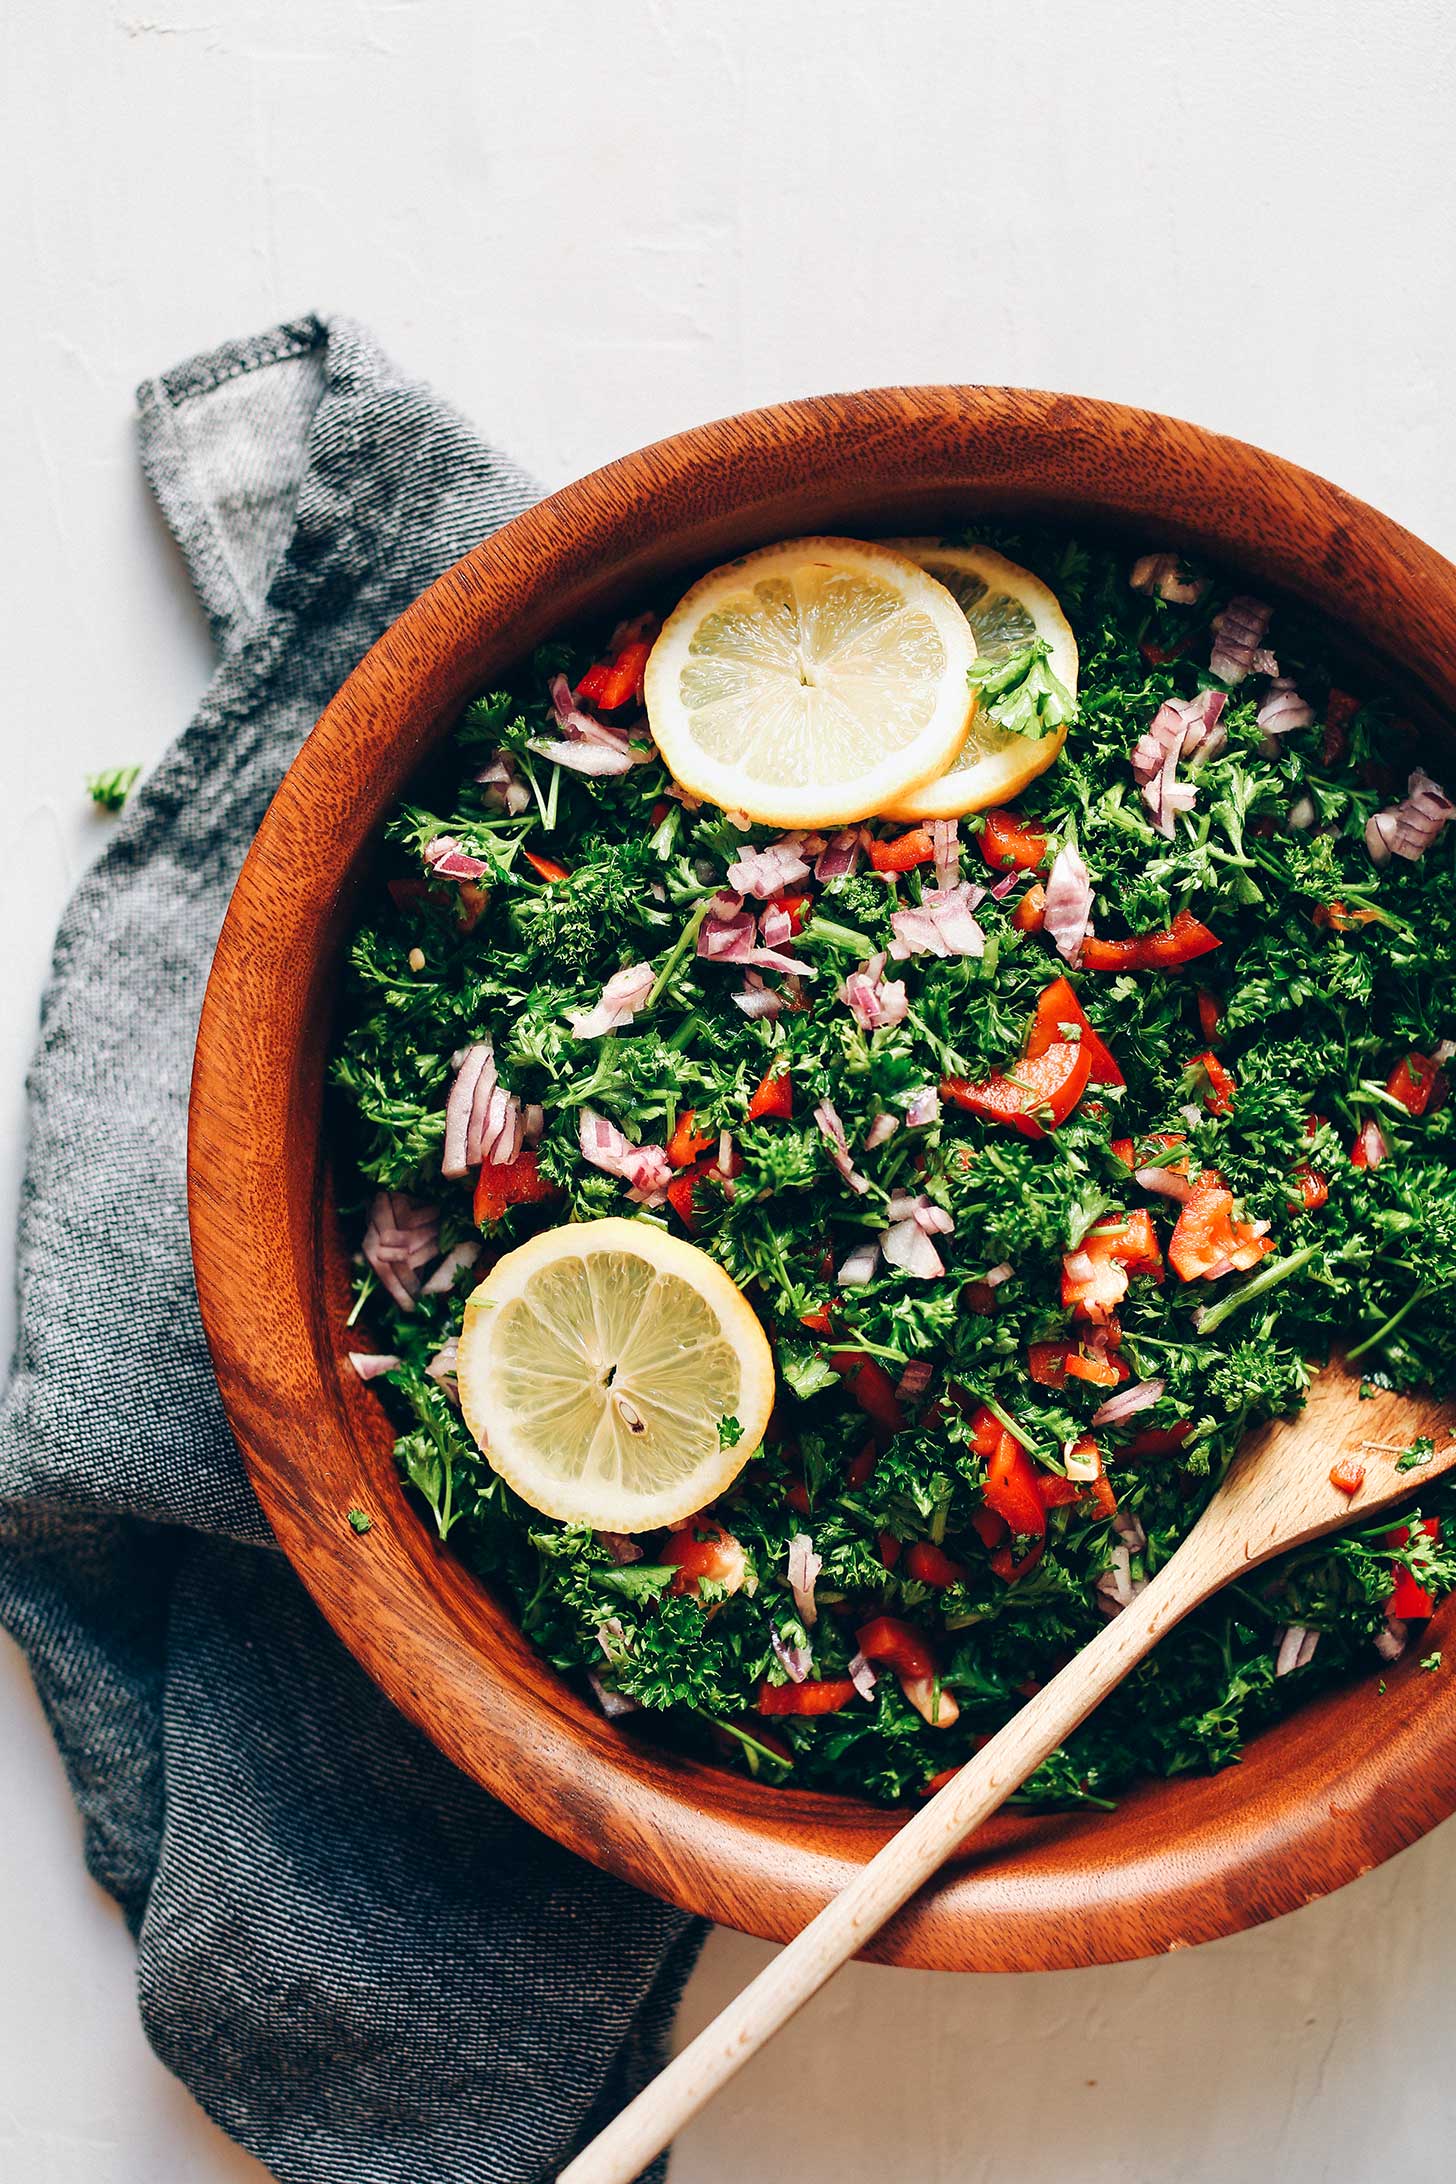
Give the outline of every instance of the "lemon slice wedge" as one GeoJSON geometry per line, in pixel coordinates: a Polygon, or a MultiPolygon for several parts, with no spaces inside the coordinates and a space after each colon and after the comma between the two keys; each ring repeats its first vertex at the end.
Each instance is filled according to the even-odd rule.
{"type": "MultiPolygon", "coordinates": [[[[955,595],[974,637],[978,658],[1000,661],[1040,636],[1049,644],[1049,666],[1074,696],[1077,688],[1078,654],[1075,637],[1053,592],[1030,572],[987,547],[947,547],[927,538],[892,542],[955,595]]],[[[1033,740],[999,729],[988,715],[978,713],[956,756],[940,774],[885,806],[886,816],[908,820],[953,817],[1007,803],[1056,760],[1066,739],[1066,726],[1033,740]]]]}
{"type": "Polygon", "coordinates": [[[645,1221],[608,1218],[549,1229],[502,1257],[467,1302],[458,1352],[457,1381],[465,1422],[492,1466],[531,1507],[566,1522],[630,1534],[680,1522],[723,1493],[760,1444],[774,1400],[774,1371],[769,1344],[759,1321],[728,1275],[703,1251],[645,1221]],[[720,1430],[723,1420],[736,1420],[741,1431],[729,1446],[720,1430]]]}
{"type": "Polygon", "coordinates": [[[774,545],[711,572],[695,584],[668,618],[648,660],[643,689],[653,735],[667,766],[683,790],[760,822],[806,828],[871,816],[947,767],[965,735],[974,702],[966,678],[976,651],[966,616],[945,586],[906,556],[886,546],[838,538],[805,538],[774,545]]]}

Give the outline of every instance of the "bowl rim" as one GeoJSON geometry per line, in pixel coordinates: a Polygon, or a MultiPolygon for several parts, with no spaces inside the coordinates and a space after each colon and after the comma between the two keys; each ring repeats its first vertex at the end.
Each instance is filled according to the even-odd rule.
{"type": "MultiPolygon", "coordinates": [[[[894,500],[896,532],[955,508],[1157,528],[1170,543],[1259,565],[1261,581],[1336,614],[1347,599],[1367,654],[1420,701],[1456,710],[1456,568],[1389,519],[1284,459],[1152,411],[1015,387],[894,387],[779,404],[697,427],[619,459],[534,505],[448,568],[379,638],[328,706],[285,775],[247,856],[221,932],[199,1023],[189,1122],[188,1197],[198,1299],[225,1409],[273,1533],[334,1630],[400,1710],[481,1785],[569,1849],[683,1908],[770,1939],[788,1939],[888,1836],[898,1816],[839,1796],[771,1789],[650,1745],[609,1725],[531,1649],[501,1605],[452,1555],[437,1554],[395,1474],[382,1409],[345,1365],[347,1288],[321,1133],[322,1043],[316,1029],[377,822],[483,676],[583,609],[615,603],[653,571],[723,557],[763,538],[829,528],[820,511],[894,500]],[[365,1542],[344,1521],[355,1503],[375,1520],[365,1542]],[[1227,543],[1231,527],[1261,549],[1243,557],[1227,543]],[[1237,510],[1220,509],[1216,493],[1237,482],[1237,510]],[[319,833],[345,852],[328,872],[319,833]]],[[[1328,1893],[1412,1842],[1456,1809],[1456,1684],[1419,1673],[1409,1656],[1390,1674],[1316,1701],[1252,1740],[1243,1765],[1220,1774],[1137,1785],[1113,1814],[1001,1815],[866,1951],[885,1962],[949,1969],[1039,1969],[1123,1960],[1232,1933],[1328,1893]]],[[[1432,1623],[1433,1646],[1456,1626],[1456,1598],[1432,1623]]]]}

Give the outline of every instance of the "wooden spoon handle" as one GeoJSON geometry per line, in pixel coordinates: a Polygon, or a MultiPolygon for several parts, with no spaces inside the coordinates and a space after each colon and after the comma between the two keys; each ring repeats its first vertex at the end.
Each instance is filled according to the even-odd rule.
{"type": "Polygon", "coordinates": [[[905,1902],[1071,1733],[1161,1637],[1212,1587],[1176,1556],[1141,1594],[1115,1618],[910,1820],[776,1958],[560,2174],[557,2184],[631,2184],[653,2157],[905,1902]]]}

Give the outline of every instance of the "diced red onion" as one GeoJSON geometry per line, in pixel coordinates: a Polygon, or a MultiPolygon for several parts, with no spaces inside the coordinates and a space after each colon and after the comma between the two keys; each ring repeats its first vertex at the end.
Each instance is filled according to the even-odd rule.
{"type": "Polygon", "coordinates": [[[1131,767],[1157,829],[1169,840],[1174,836],[1174,812],[1193,808],[1197,792],[1191,783],[1176,780],[1178,760],[1185,758],[1200,766],[1220,751],[1227,739],[1220,720],[1227,702],[1225,693],[1204,688],[1192,700],[1166,700],[1131,753],[1131,767]]]}
{"type": "Polygon", "coordinates": [[[1275,679],[1279,674],[1279,663],[1274,653],[1266,647],[1260,647],[1254,652],[1251,665],[1253,671],[1275,679]]]}
{"type": "Polygon", "coordinates": [[[1047,881],[1043,928],[1052,939],[1062,957],[1070,964],[1076,965],[1089,928],[1093,894],[1089,872],[1076,846],[1068,840],[1059,848],[1047,881]]]}
{"type": "Polygon", "coordinates": [[[760,935],[764,947],[776,950],[782,949],[793,938],[793,926],[789,915],[778,905],[766,905],[760,916],[760,935]]]}
{"type": "Polygon", "coordinates": [[[438,1210],[403,1193],[380,1191],[373,1200],[360,1250],[384,1290],[403,1311],[413,1312],[420,1285],[418,1268],[437,1254],[438,1210]]]}
{"type": "Polygon", "coordinates": [[[770,1642],[773,1653],[783,1667],[791,1682],[801,1685],[808,1677],[812,1668],[813,1659],[811,1646],[789,1646],[776,1629],[770,1633],[770,1642]]]}
{"type": "Polygon", "coordinates": [[[1064,1255],[1063,1264],[1066,1279],[1073,1284],[1082,1285],[1091,1281],[1094,1277],[1096,1270],[1093,1260],[1085,1251],[1078,1250],[1064,1255]]]}
{"type": "Polygon", "coordinates": [[[862,847],[862,837],[859,829],[845,829],[835,834],[817,858],[814,867],[814,876],[819,882],[824,883],[853,875],[858,868],[862,847]]]}
{"type": "Polygon", "coordinates": [[[475,775],[476,782],[486,791],[484,800],[488,806],[509,816],[518,816],[528,809],[531,801],[531,790],[520,777],[518,765],[513,755],[502,750],[495,753],[487,766],[475,775]]]}
{"type": "Polygon", "coordinates": [[[841,1287],[861,1286],[873,1279],[879,1256],[879,1242],[872,1237],[855,1246],[838,1269],[837,1280],[841,1287]]]}
{"type": "Polygon", "coordinates": [[[805,1534],[797,1534],[789,1541],[786,1573],[798,1613],[806,1628],[812,1628],[817,1620],[817,1606],[815,1598],[815,1583],[823,1567],[822,1559],[814,1550],[812,1538],[805,1534]]]}
{"type": "Polygon", "coordinates": [[[1119,1608],[1128,1606],[1134,1598],[1130,1551],[1126,1544],[1120,1542],[1111,1552],[1109,1567],[1098,1581],[1097,1589],[1111,1594],[1119,1608]]]}
{"type": "Polygon", "coordinates": [[[622,1566],[634,1564],[642,1560],[644,1551],[639,1542],[629,1535],[618,1532],[599,1530],[594,1535],[597,1541],[606,1551],[615,1564],[622,1566]]]}
{"type": "Polygon", "coordinates": [[[862,1195],[869,1189],[868,1181],[855,1170],[849,1154],[844,1126],[833,1105],[826,1100],[815,1108],[813,1118],[829,1144],[831,1160],[843,1178],[856,1193],[862,1195]]]}
{"type": "Polygon", "coordinates": [[[728,885],[741,896],[754,896],[765,900],[796,887],[810,876],[810,867],[802,855],[802,836],[789,835],[763,849],[742,848],[727,870],[728,885]]]}
{"type": "Polygon", "coordinates": [[[1263,734],[1263,748],[1266,756],[1278,756],[1280,736],[1308,726],[1314,721],[1314,708],[1299,695],[1291,679],[1276,677],[1270,684],[1269,689],[1257,712],[1256,721],[1263,734]]]}
{"type": "Polygon", "coordinates": [[[458,1273],[473,1266],[480,1255],[481,1243],[478,1238],[466,1238],[454,1246],[441,1260],[439,1265],[424,1283],[422,1293],[428,1295],[446,1293],[451,1290],[458,1273]]]}
{"type": "Polygon", "coordinates": [[[608,979],[597,1002],[588,1009],[572,1009],[567,1014],[574,1036],[583,1039],[601,1037],[629,1023],[648,1002],[656,977],[651,964],[626,965],[608,979]]]}
{"type": "Polygon", "coordinates": [[[450,836],[439,836],[426,845],[423,852],[424,859],[437,877],[476,881],[486,874],[488,868],[484,862],[461,850],[455,838],[450,836]]]}
{"type": "Polygon", "coordinates": [[[1224,611],[1212,619],[1215,638],[1210,660],[1210,669],[1223,683],[1238,684],[1252,670],[1256,651],[1262,645],[1273,611],[1267,604],[1247,595],[1238,595],[1231,599],[1224,611]]]}
{"type": "Polygon", "coordinates": [[[909,1004],[904,981],[886,981],[883,975],[887,958],[880,951],[847,978],[840,994],[861,1029],[867,1032],[902,1021],[908,1013],[909,1004]]]}
{"type": "Polygon", "coordinates": [[[856,1652],[847,1665],[847,1673],[858,1694],[867,1700],[872,1699],[878,1680],[876,1674],[863,1652],[856,1652]]]}
{"type": "Polygon", "coordinates": [[[984,953],[985,934],[971,913],[986,891],[982,888],[965,883],[948,888],[926,889],[919,905],[892,912],[890,922],[894,936],[889,952],[898,962],[925,952],[940,957],[979,957],[984,953]]]}
{"type": "Polygon", "coordinates": [[[979,1277],[981,1284],[994,1289],[999,1286],[1014,1275],[1015,1269],[1011,1262],[1002,1262],[989,1269],[979,1277]]]}
{"type": "Polygon", "coordinates": [[[1378,1167],[1389,1157],[1389,1144],[1378,1123],[1373,1118],[1366,1121],[1359,1132],[1357,1141],[1364,1152],[1364,1164],[1368,1170],[1378,1167]]]}
{"type": "Polygon", "coordinates": [[[461,1179],[468,1173],[467,1141],[476,1087],[485,1073],[494,1076],[493,1049],[489,1040],[468,1047],[458,1062],[446,1106],[442,1173],[449,1179],[461,1179]]]}
{"type": "Polygon", "coordinates": [[[1174,552],[1144,554],[1134,564],[1129,580],[1130,588],[1146,595],[1156,595],[1170,604],[1195,605],[1208,587],[1209,579],[1186,574],[1181,557],[1174,552]]]}
{"type": "Polygon", "coordinates": [[[1115,1535],[1128,1547],[1130,1554],[1135,1555],[1142,1553],[1147,1547],[1147,1537],[1140,1520],[1131,1512],[1120,1509],[1112,1517],[1112,1528],[1115,1535]]]}
{"type": "Polygon", "coordinates": [[[456,1378],[458,1359],[458,1338],[452,1336],[436,1351],[425,1367],[426,1375],[435,1382],[451,1400],[458,1403],[458,1387],[456,1378]]]}
{"type": "Polygon", "coordinates": [[[926,1392],[933,1376],[934,1367],[927,1360],[911,1360],[904,1368],[896,1385],[895,1392],[897,1396],[909,1400],[915,1400],[926,1392]]]}
{"type": "Polygon", "coordinates": [[[926,1085],[914,1094],[906,1109],[906,1127],[912,1129],[927,1128],[939,1120],[941,1112],[941,1102],[938,1088],[933,1085],[926,1085]]]}
{"type": "Polygon", "coordinates": [[[1408,1624],[1404,1619],[1387,1614],[1384,1627],[1373,1639],[1374,1649],[1383,1661],[1391,1663],[1400,1658],[1407,1644],[1408,1624]]]}
{"type": "Polygon", "coordinates": [[[877,1116],[867,1132],[864,1140],[866,1150],[875,1150],[897,1132],[900,1126],[899,1118],[886,1111],[877,1116]]]}
{"type": "Polygon", "coordinates": [[[1420,768],[1409,776],[1407,797],[1399,804],[1374,813],[1364,829],[1367,848],[1376,865],[1385,865],[1393,854],[1411,862],[1417,861],[1439,836],[1456,809],[1441,787],[1420,768]]]}
{"type": "Polygon", "coordinates": [[[361,1381],[366,1383],[387,1373],[401,1368],[402,1360],[397,1355],[391,1354],[351,1351],[346,1354],[349,1362],[361,1381]]]}
{"type": "Polygon", "coordinates": [[[632,1144],[615,1124],[591,1108],[583,1107],[579,1119],[579,1144],[583,1157],[591,1164],[630,1183],[632,1197],[643,1204],[659,1204],[666,1198],[666,1187],[673,1173],[662,1146],[632,1144]]]}
{"type": "Polygon", "coordinates": [[[646,762],[652,755],[645,751],[637,751],[625,744],[545,738],[531,738],[527,749],[549,762],[584,775],[598,778],[625,775],[634,765],[646,762]]]}
{"type": "Polygon", "coordinates": [[[1193,1185],[1188,1174],[1167,1166],[1149,1166],[1135,1170],[1135,1181],[1145,1190],[1182,1202],[1189,1198],[1193,1185]]]}
{"type": "Polygon", "coordinates": [[[1093,1426],[1117,1423],[1157,1403],[1165,1391],[1165,1380],[1157,1378],[1135,1383],[1119,1390],[1100,1405],[1093,1415],[1091,1422],[1093,1426]]]}
{"type": "Polygon", "coordinates": [[[1282,1634],[1276,1654],[1274,1673],[1276,1679],[1283,1678],[1305,1663],[1312,1656],[1319,1634],[1298,1623],[1287,1626],[1282,1634]]]}
{"type": "Polygon", "coordinates": [[[760,973],[749,969],[745,974],[744,989],[731,997],[737,1007],[750,1019],[771,1020],[777,1018],[785,1004],[779,991],[767,988],[760,973]]]}
{"type": "Polygon", "coordinates": [[[587,1680],[604,1716],[610,1720],[620,1718],[640,1710],[637,1701],[609,1686],[595,1670],[587,1670],[587,1680]]]}
{"type": "Polygon", "coordinates": [[[959,877],[960,856],[957,819],[933,819],[930,828],[933,850],[933,869],[937,887],[943,891],[949,891],[956,885],[959,877]]]}
{"type": "Polygon", "coordinates": [[[1295,831],[1307,831],[1315,825],[1318,818],[1318,811],[1313,797],[1306,791],[1300,794],[1291,806],[1287,816],[1288,826],[1295,831]]]}

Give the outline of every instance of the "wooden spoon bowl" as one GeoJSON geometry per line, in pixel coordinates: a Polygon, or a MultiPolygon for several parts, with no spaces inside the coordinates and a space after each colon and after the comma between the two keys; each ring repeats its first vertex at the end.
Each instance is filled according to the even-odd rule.
{"type": "MultiPolygon", "coordinates": [[[[554,495],[471,552],[401,616],[348,680],[290,769],[250,851],[221,937],[198,1038],[188,1184],[198,1291],[223,1398],[258,1494],[282,1545],[339,1635],[395,1702],[467,1773],[563,1844],[658,1895],[754,1934],[782,1940],[799,1930],[897,1828],[900,1816],[845,1798],[770,1787],[676,1755],[633,1728],[610,1725],[533,1651],[503,1604],[437,1545],[398,1483],[384,1408],[346,1366],[347,1253],[331,1194],[322,1085],[341,955],[358,910],[376,826],[471,695],[562,623],[629,604],[645,586],[794,532],[926,532],[984,515],[1062,520],[1217,557],[1325,614],[1356,669],[1401,693],[1442,771],[1441,722],[1456,713],[1456,569],[1405,531],[1321,479],[1248,446],[1148,412],[1018,389],[930,387],[831,397],[746,414],[647,448],[554,495]],[[352,1507],[373,1519],[362,1537],[347,1522],[352,1507]]],[[[1456,1678],[1421,1673],[1411,1656],[1312,1704],[1253,1740],[1242,1765],[1217,1776],[1138,1786],[1109,1814],[1001,1815],[878,1936],[870,1953],[896,1963],[952,1969],[1035,1969],[1119,1960],[1225,1935],[1321,1896],[1406,1846],[1456,1808],[1456,1678]]],[[[1321,1396],[1332,1441],[1345,1445],[1444,1429],[1440,1407],[1359,1398],[1354,1380],[1338,1379],[1321,1396]]],[[[1432,1649],[1456,1627],[1449,1600],[1432,1625],[1432,1649]]]]}

